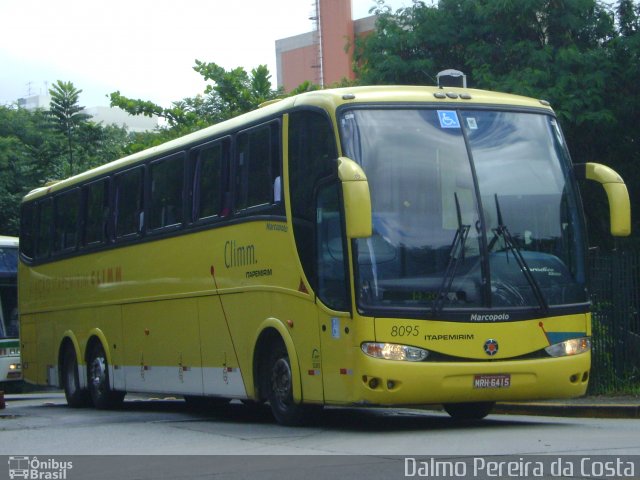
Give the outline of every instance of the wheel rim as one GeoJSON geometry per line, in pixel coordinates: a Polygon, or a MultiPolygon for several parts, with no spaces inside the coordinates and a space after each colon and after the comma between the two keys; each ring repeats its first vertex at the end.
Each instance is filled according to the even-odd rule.
{"type": "Polygon", "coordinates": [[[290,366],[286,358],[280,358],[273,365],[271,381],[271,385],[274,401],[281,407],[285,408],[290,405],[292,397],[292,376],[290,366]]]}
{"type": "Polygon", "coordinates": [[[90,377],[90,382],[92,389],[98,396],[102,396],[104,394],[106,387],[106,362],[104,357],[97,355],[93,360],[91,364],[90,377]]]}

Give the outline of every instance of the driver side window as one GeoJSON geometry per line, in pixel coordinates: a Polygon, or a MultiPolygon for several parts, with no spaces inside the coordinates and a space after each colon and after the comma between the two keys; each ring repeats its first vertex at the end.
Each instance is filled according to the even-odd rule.
{"type": "Polygon", "coordinates": [[[343,311],[349,310],[349,302],[343,221],[340,206],[340,183],[336,182],[319,188],[317,199],[317,223],[316,227],[317,249],[318,297],[331,309],[343,311]]]}

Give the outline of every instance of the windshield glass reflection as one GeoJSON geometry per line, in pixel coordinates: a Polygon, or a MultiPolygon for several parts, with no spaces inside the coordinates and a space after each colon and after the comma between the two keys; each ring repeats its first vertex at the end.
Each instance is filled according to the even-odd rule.
{"type": "Polygon", "coordinates": [[[360,163],[366,172],[371,192],[374,230],[372,237],[356,240],[358,303],[363,308],[415,308],[434,315],[443,310],[485,307],[534,307],[585,302],[583,252],[580,216],[573,187],[568,180],[567,159],[560,132],[553,118],[537,114],[488,111],[450,111],[406,108],[348,110],[340,119],[345,154],[360,163]],[[505,240],[504,229],[510,233],[511,243],[505,240]]]}

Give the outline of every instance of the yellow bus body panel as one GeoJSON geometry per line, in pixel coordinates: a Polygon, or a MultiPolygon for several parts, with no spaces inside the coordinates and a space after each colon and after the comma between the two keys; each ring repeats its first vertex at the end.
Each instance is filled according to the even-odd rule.
{"type": "Polygon", "coordinates": [[[557,338],[562,339],[591,336],[590,315],[580,314],[534,320],[492,323],[472,323],[398,319],[343,318],[327,316],[327,330],[322,333],[323,374],[325,378],[325,397],[329,403],[398,405],[477,401],[488,401],[574,397],[585,394],[590,373],[591,352],[560,358],[552,358],[541,352],[557,338]],[[402,344],[424,348],[439,355],[439,359],[419,362],[397,361],[372,358],[362,352],[360,344],[364,341],[402,344]],[[478,376],[509,376],[509,385],[495,388],[474,388],[474,382],[478,376]],[[500,345],[496,354],[489,357],[483,348],[486,341],[492,339],[500,345]],[[331,333],[329,325],[332,320],[340,325],[340,331],[331,333]],[[401,336],[398,332],[412,332],[401,336]],[[416,327],[419,333],[413,336],[416,327]]]}
{"type": "MultiPolygon", "coordinates": [[[[27,365],[25,376],[30,382],[44,384],[54,381],[47,378],[47,370],[57,366],[59,347],[70,331],[77,340],[79,365],[84,365],[88,340],[94,336],[100,339],[114,369],[112,380],[116,388],[146,391],[162,391],[177,393],[207,394],[206,386],[196,386],[203,381],[224,383],[233,374],[242,377],[242,391],[234,390],[228,396],[242,398],[254,396],[254,387],[252,369],[254,342],[268,318],[289,332],[288,348],[300,352],[297,369],[313,369],[315,351],[319,351],[316,306],[307,286],[301,290],[302,276],[292,251],[293,243],[287,223],[280,221],[253,221],[230,227],[221,227],[154,242],[120,248],[28,268],[22,265],[20,275],[24,352],[27,365]],[[286,326],[287,319],[293,322],[293,329],[286,326]],[[160,378],[170,376],[166,382],[160,378]]],[[[321,376],[305,379],[305,400],[323,402],[321,376]]],[[[296,385],[296,398],[302,398],[302,385],[296,385]]]]}
{"type": "Polygon", "coordinates": [[[414,321],[397,319],[375,319],[376,341],[411,345],[454,357],[481,361],[490,360],[483,348],[486,340],[492,339],[498,342],[498,350],[490,359],[496,361],[522,356],[542,349],[552,344],[554,334],[562,334],[562,338],[575,338],[587,336],[589,322],[585,314],[519,321],[476,323],[435,321],[427,320],[414,321]]]}

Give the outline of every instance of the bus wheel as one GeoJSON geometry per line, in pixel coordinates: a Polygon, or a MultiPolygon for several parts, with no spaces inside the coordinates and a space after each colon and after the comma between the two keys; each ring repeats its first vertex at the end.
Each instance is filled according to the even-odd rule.
{"type": "Polygon", "coordinates": [[[80,388],[77,359],[73,347],[67,345],[64,350],[62,361],[62,381],[66,400],[68,405],[73,408],[79,408],[89,406],[90,402],[89,392],[85,389],[80,388]]]}
{"type": "Polygon", "coordinates": [[[122,403],[125,393],[111,390],[109,380],[109,373],[106,355],[102,346],[98,341],[91,347],[88,364],[88,383],[91,399],[95,407],[99,409],[111,409],[119,407],[122,403]]]}
{"type": "Polygon", "coordinates": [[[268,399],[273,415],[278,423],[289,426],[294,426],[304,424],[309,418],[310,410],[305,406],[294,403],[292,386],[293,378],[289,358],[285,346],[280,343],[272,352],[269,358],[268,379],[268,399]]]}
{"type": "Polygon", "coordinates": [[[471,403],[456,403],[444,404],[443,406],[446,412],[455,420],[478,420],[484,418],[490,413],[496,402],[473,402],[471,403]]]}

